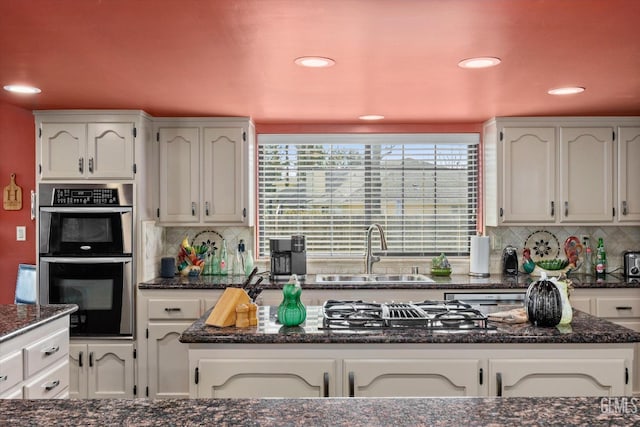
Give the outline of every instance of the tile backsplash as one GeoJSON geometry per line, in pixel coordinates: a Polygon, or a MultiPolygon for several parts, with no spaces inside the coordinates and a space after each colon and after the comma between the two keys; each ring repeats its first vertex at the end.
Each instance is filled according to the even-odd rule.
{"type": "MultiPolygon", "coordinates": [[[[623,262],[622,253],[626,250],[640,250],[640,227],[629,226],[621,227],[614,226],[599,227],[487,227],[486,234],[493,240],[490,258],[490,273],[495,274],[501,273],[501,262],[502,250],[507,244],[517,248],[519,262],[522,258],[522,250],[527,239],[532,233],[543,230],[551,233],[557,237],[560,247],[568,236],[588,236],[594,250],[599,237],[603,238],[607,250],[610,273],[618,269],[622,269],[623,262]]],[[[159,275],[161,257],[176,257],[182,240],[187,236],[191,244],[196,236],[200,239],[210,236],[219,239],[218,234],[226,240],[227,248],[231,255],[235,254],[238,243],[242,238],[247,249],[254,249],[254,229],[247,227],[161,227],[153,221],[145,221],[142,225],[143,256],[138,265],[142,268],[142,280],[149,280],[159,275]],[[215,234],[207,233],[214,230],[215,234]]],[[[307,270],[309,274],[326,273],[362,273],[364,266],[364,258],[355,257],[348,259],[320,259],[308,257],[307,270]]],[[[381,273],[408,273],[416,265],[421,273],[429,273],[431,258],[384,258],[374,265],[374,271],[381,273]]],[[[467,274],[469,270],[469,261],[467,257],[451,257],[450,261],[452,265],[454,274],[467,274]]],[[[268,260],[255,260],[261,270],[269,270],[268,260]]],[[[561,249],[559,258],[565,258],[561,249]]]]}

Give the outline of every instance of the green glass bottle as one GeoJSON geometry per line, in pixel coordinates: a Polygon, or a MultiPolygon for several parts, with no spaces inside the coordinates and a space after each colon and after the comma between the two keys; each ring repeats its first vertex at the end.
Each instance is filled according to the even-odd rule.
{"type": "Polygon", "coordinates": [[[295,273],[283,287],[283,302],[279,305],[277,315],[280,323],[285,326],[297,326],[304,322],[306,318],[306,309],[300,300],[302,289],[295,273]]]}
{"type": "Polygon", "coordinates": [[[604,279],[606,277],[607,259],[606,252],[603,241],[603,238],[599,238],[598,241],[596,253],[596,278],[600,279],[604,279]]]}

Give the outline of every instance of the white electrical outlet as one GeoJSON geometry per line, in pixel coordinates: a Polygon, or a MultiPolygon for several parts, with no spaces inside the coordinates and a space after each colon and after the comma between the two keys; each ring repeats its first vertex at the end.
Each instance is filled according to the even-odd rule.
{"type": "Polygon", "coordinates": [[[17,226],[16,229],[16,240],[19,241],[26,241],[26,226],[17,226]]]}

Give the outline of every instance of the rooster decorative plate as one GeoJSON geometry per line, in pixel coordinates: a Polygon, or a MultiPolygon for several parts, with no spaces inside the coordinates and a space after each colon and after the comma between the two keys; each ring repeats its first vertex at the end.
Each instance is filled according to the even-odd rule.
{"type": "Polygon", "coordinates": [[[524,247],[530,250],[531,259],[535,262],[546,260],[553,260],[557,258],[560,252],[560,246],[557,237],[551,233],[543,230],[539,230],[530,234],[525,241],[524,247]]]}

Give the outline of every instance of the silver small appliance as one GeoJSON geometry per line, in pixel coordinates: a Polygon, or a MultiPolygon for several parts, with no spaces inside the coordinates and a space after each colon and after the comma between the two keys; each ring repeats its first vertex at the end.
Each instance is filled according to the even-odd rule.
{"type": "Polygon", "coordinates": [[[623,253],[624,261],[624,272],[625,278],[640,278],[640,251],[627,251],[623,253]]]}

